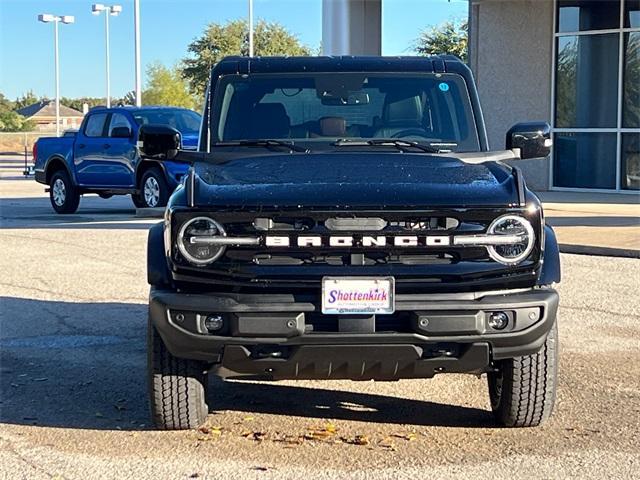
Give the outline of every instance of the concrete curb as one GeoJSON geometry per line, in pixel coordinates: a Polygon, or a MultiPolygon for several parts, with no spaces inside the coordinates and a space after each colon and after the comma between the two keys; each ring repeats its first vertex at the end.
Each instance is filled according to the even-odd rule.
{"type": "Polygon", "coordinates": [[[163,218],[165,210],[165,207],[157,207],[153,208],[137,208],[136,210],[135,217],[142,218],[163,218]]]}
{"type": "Polygon", "coordinates": [[[626,258],[640,258],[640,251],[638,250],[620,248],[585,245],[559,244],[560,253],[599,256],[619,257],[626,258]]]}

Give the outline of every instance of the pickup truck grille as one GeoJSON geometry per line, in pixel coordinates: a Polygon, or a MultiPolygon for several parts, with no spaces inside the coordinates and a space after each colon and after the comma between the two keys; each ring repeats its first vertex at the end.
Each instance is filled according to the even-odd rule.
{"type": "Polygon", "coordinates": [[[172,212],[172,263],[175,279],[179,281],[225,285],[231,289],[248,287],[297,289],[318,288],[322,277],[340,275],[395,276],[397,290],[412,289],[422,286],[429,290],[486,288],[491,283],[513,286],[520,279],[528,285],[534,280],[533,271],[539,267],[540,254],[539,245],[541,222],[522,209],[485,209],[416,212],[390,211],[358,212],[354,214],[332,211],[282,212],[218,211],[214,213],[190,210],[172,212]],[[528,216],[536,231],[536,246],[527,260],[516,266],[505,266],[491,259],[485,247],[454,245],[451,240],[454,236],[483,234],[494,219],[508,213],[528,216]],[[255,244],[228,245],[218,260],[204,267],[195,267],[182,258],[175,247],[176,232],[182,224],[191,218],[204,215],[209,216],[224,226],[227,237],[257,239],[255,244]]]}

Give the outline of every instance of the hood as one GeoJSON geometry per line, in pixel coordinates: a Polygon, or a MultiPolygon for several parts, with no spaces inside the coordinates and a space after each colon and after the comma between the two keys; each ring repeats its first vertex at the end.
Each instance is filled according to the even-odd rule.
{"type": "Polygon", "coordinates": [[[459,207],[506,206],[517,204],[517,190],[510,167],[494,162],[470,164],[452,156],[405,153],[380,153],[368,151],[355,153],[272,154],[239,158],[220,164],[199,162],[194,165],[197,174],[194,193],[196,205],[262,207],[371,207],[375,208],[447,206],[459,207]]]}

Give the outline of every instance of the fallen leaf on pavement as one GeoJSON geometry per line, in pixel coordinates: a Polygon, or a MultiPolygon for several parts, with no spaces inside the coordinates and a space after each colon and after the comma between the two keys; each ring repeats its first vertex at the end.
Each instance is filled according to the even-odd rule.
{"type": "Polygon", "coordinates": [[[304,436],[305,439],[310,440],[322,441],[330,438],[336,434],[338,430],[334,424],[330,423],[326,423],[323,427],[310,427],[308,432],[304,436]]]}
{"type": "Polygon", "coordinates": [[[260,442],[261,441],[265,438],[267,434],[266,432],[254,431],[248,431],[242,433],[242,436],[248,439],[249,439],[260,442]]]}
{"type": "Polygon", "coordinates": [[[369,438],[365,435],[357,435],[353,438],[343,438],[342,440],[346,443],[356,445],[367,445],[371,444],[369,438]]]}
{"type": "Polygon", "coordinates": [[[275,442],[279,442],[287,444],[288,446],[292,446],[299,445],[303,443],[304,443],[304,437],[300,436],[288,435],[283,435],[285,436],[280,436],[273,438],[274,443],[275,442]]]}
{"type": "Polygon", "coordinates": [[[388,449],[393,450],[395,450],[395,446],[392,438],[390,437],[386,437],[378,443],[378,446],[388,449]]]}
{"type": "Polygon", "coordinates": [[[415,440],[416,438],[416,434],[411,432],[412,433],[403,434],[405,433],[399,433],[393,434],[390,436],[397,438],[403,439],[409,441],[415,440]]]}

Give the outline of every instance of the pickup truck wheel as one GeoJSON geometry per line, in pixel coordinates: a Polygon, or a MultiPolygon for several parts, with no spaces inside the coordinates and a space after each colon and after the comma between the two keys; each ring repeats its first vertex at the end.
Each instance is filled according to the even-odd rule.
{"type": "Polygon", "coordinates": [[[167,183],[161,170],[155,167],[147,170],[143,175],[138,186],[139,194],[134,200],[134,204],[139,208],[145,208],[162,207],[166,206],[169,196],[169,192],[167,183]]]}
{"type": "Polygon", "coordinates": [[[149,319],[148,328],[148,380],[150,405],[153,422],[157,428],[166,430],[196,429],[205,422],[208,412],[208,406],[206,402],[207,382],[206,363],[174,357],[167,349],[159,334],[149,319]]]}
{"type": "Polygon", "coordinates": [[[60,214],[70,214],[76,212],[79,206],[80,196],[76,188],[73,184],[68,174],[65,170],[59,170],[52,175],[49,186],[50,202],[55,211],[60,214]]]}
{"type": "Polygon", "coordinates": [[[527,427],[536,426],[542,423],[551,415],[555,402],[557,383],[558,349],[558,341],[557,324],[554,324],[541,350],[535,354],[511,359],[500,362],[497,372],[488,373],[488,380],[491,403],[494,416],[498,422],[505,426],[512,427],[527,427]]]}
{"type": "Polygon", "coordinates": [[[133,201],[135,207],[138,208],[145,208],[146,206],[147,205],[143,202],[145,201],[140,198],[140,195],[136,193],[132,193],[131,195],[132,203],[133,201]]]}

